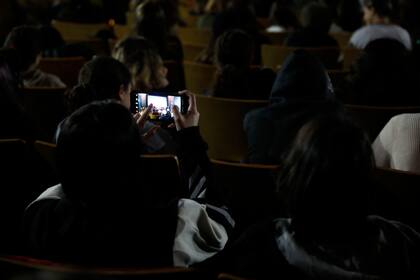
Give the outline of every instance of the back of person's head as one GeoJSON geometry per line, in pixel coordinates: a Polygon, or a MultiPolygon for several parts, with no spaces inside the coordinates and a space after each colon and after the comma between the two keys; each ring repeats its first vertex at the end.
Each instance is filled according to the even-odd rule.
{"type": "Polygon", "coordinates": [[[354,102],[361,104],[372,105],[376,106],[383,105],[392,106],[403,105],[407,106],[420,103],[418,95],[414,94],[419,88],[417,75],[414,69],[415,65],[411,58],[410,53],[399,41],[385,38],[372,41],[367,45],[362,54],[352,65],[351,72],[347,80],[352,94],[356,99],[354,102]]]}
{"type": "Polygon", "coordinates": [[[142,37],[129,37],[117,43],[113,51],[113,57],[127,66],[130,71],[132,76],[133,86],[137,89],[146,91],[154,89],[154,90],[163,88],[167,86],[169,82],[166,78],[166,73],[167,71],[157,50],[149,41],[142,37]]]}
{"type": "Polygon", "coordinates": [[[297,29],[300,25],[298,18],[293,10],[291,6],[293,5],[285,3],[283,2],[287,2],[289,1],[279,0],[276,3],[274,13],[273,15],[275,23],[281,26],[286,28],[286,30],[293,29],[297,29]]]}
{"type": "Polygon", "coordinates": [[[331,13],[329,9],[326,5],[316,2],[312,2],[304,6],[301,12],[301,23],[304,28],[308,28],[320,32],[328,33],[329,30],[332,23],[332,17],[331,13]]]}
{"type": "Polygon", "coordinates": [[[286,58],[279,72],[278,73],[271,92],[271,101],[275,103],[287,100],[321,100],[333,98],[334,96],[333,88],[329,77],[325,68],[317,58],[303,50],[296,50],[286,58]]]}
{"type": "Polygon", "coordinates": [[[62,36],[59,31],[55,28],[49,25],[42,25],[39,29],[42,37],[43,45],[43,56],[46,57],[55,57],[60,56],[60,52],[63,47],[65,46],[65,42],[62,36]]]}
{"type": "Polygon", "coordinates": [[[362,5],[367,8],[374,9],[375,13],[381,17],[389,17],[393,16],[393,13],[394,9],[393,4],[391,0],[362,0],[362,5]]]}
{"type": "Polygon", "coordinates": [[[292,219],[297,232],[310,238],[330,238],[329,234],[333,234],[346,230],[357,222],[363,223],[364,218],[368,215],[368,207],[370,178],[374,165],[374,161],[370,142],[363,130],[342,115],[336,114],[321,114],[301,127],[293,143],[292,147],[281,166],[281,170],[278,180],[278,189],[281,201],[285,204],[288,215],[292,219]]]}
{"type": "Polygon", "coordinates": [[[80,107],[93,101],[111,99],[119,101],[120,99],[120,90],[129,90],[131,82],[131,76],[129,71],[125,65],[115,59],[108,57],[96,57],[85,64],[79,72],[78,85],[73,88],[69,96],[69,106],[71,111],[73,111],[80,107]]]}
{"type": "Polygon", "coordinates": [[[161,49],[166,47],[167,43],[167,37],[169,33],[166,16],[164,9],[162,5],[159,1],[153,0],[146,0],[136,7],[136,30],[137,34],[146,38],[150,40],[155,44],[157,48],[161,49]]]}
{"type": "Polygon", "coordinates": [[[8,48],[12,48],[16,49],[19,54],[20,60],[20,67],[19,67],[22,72],[29,70],[30,67],[36,64],[38,56],[41,54],[43,47],[42,39],[40,31],[38,28],[31,26],[19,26],[12,29],[12,30],[8,35],[4,44],[4,46],[8,48]]]}
{"type": "Polygon", "coordinates": [[[128,109],[116,102],[110,100],[94,102],[81,107],[63,121],[57,143],[57,165],[64,192],[70,197],[90,201],[112,199],[124,194],[133,183],[133,177],[138,175],[136,171],[141,149],[141,144],[139,130],[128,109]]]}
{"type": "Polygon", "coordinates": [[[239,67],[246,67],[250,65],[253,59],[254,53],[254,42],[251,36],[250,36],[245,32],[241,30],[237,29],[233,29],[227,31],[220,36],[216,41],[215,53],[216,55],[216,61],[220,68],[226,65],[233,65],[239,67]]]}

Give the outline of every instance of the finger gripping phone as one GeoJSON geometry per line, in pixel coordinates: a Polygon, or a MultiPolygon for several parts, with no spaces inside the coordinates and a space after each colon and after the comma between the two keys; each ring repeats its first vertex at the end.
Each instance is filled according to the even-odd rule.
{"type": "Polygon", "coordinates": [[[173,118],[172,108],[175,104],[179,109],[182,114],[186,114],[188,107],[188,97],[185,95],[181,95],[177,93],[170,93],[154,92],[150,93],[138,92],[134,92],[135,102],[135,112],[141,112],[147,108],[150,104],[154,104],[151,112],[149,115],[150,119],[165,120],[171,121],[173,118]]]}

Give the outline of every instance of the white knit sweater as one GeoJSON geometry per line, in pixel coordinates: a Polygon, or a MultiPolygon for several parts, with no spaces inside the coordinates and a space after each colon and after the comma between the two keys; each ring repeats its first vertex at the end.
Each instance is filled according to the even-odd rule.
{"type": "Polygon", "coordinates": [[[420,113],[415,114],[403,114],[395,116],[387,123],[373,143],[373,149],[377,166],[420,173],[420,113]]]}

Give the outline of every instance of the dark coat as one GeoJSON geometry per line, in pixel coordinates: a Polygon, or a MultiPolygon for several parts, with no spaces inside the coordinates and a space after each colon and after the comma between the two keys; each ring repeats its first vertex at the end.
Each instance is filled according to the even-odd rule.
{"type": "Polygon", "coordinates": [[[307,121],[317,114],[334,111],[338,111],[340,107],[335,102],[332,86],[329,78],[324,68],[317,59],[303,51],[296,51],[287,58],[278,74],[271,92],[270,103],[268,107],[257,109],[248,113],[245,117],[244,122],[244,129],[247,135],[248,147],[248,153],[246,161],[254,163],[277,164],[281,161],[282,154],[290,144],[299,128],[307,121]]]}

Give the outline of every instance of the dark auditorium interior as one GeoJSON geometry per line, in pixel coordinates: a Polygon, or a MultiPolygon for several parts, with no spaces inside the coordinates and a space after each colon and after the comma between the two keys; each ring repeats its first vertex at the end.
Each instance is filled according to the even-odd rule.
{"type": "Polygon", "coordinates": [[[420,279],[420,0],[0,0],[0,280],[67,280],[148,279],[269,280],[420,279]]]}

